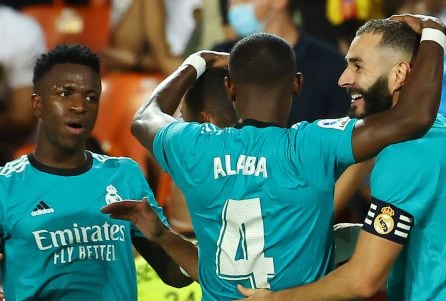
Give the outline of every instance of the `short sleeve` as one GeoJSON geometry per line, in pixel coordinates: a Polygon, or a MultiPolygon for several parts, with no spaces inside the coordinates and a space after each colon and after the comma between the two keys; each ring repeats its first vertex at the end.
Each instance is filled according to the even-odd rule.
{"type": "Polygon", "coordinates": [[[296,163],[299,169],[304,171],[306,175],[315,185],[329,189],[333,188],[334,182],[347,167],[355,162],[352,147],[352,135],[356,119],[347,118],[318,120],[312,123],[303,123],[292,126],[298,131],[292,139],[294,156],[298,160],[296,163]]]}
{"type": "Polygon", "coordinates": [[[433,199],[440,175],[439,165],[429,160],[429,158],[424,159],[420,159],[420,154],[413,148],[409,150],[403,147],[397,148],[394,144],[383,150],[378,156],[371,177],[371,193],[374,198],[395,206],[413,216],[415,224],[423,218],[433,199]]]}

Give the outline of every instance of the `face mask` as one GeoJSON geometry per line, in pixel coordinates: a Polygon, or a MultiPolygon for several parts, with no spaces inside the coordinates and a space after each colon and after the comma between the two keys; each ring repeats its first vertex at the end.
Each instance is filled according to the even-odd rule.
{"type": "Polygon", "coordinates": [[[237,34],[242,37],[248,36],[248,35],[262,31],[263,27],[263,24],[257,20],[254,9],[254,5],[251,3],[240,3],[242,4],[237,4],[231,7],[228,12],[228,17],[230,25],[232,26],[237,34]]]}

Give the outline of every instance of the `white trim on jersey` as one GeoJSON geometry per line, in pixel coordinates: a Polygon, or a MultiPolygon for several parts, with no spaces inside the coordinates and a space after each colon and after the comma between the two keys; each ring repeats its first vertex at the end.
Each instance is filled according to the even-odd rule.
{"type": "Polygon", "coordinates": [[[12,173],[19,173],[23,171],[26,167],[26,166],[30,164],[27,155],[24,155],[13,161],[6,163],[4,167],[0,169],[0,176],[8,176],[12,173]]]}

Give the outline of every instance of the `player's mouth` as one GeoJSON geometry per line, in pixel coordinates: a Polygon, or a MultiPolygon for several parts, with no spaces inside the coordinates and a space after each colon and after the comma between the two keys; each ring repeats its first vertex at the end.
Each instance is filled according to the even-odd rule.
{"type": "Polygon", "coordinates": [[[81,134],[86,130],[82,123],[76,122],[69,122],[65,124],[65,128],[67,129],[68,133],[72,134],[77,135],[81,134]]]}
{"type": "Polygon", "coordinates": [[[364,102],[364,98],[363,98],[362,94],[358,93],[352,93],[351,96],[351,105],[353,106],[357,106],[363,103],[364,102]]]}

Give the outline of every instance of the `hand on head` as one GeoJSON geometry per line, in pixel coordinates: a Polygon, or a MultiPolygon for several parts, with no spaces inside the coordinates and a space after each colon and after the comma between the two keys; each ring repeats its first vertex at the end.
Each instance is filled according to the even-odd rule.
{"type": "Polygon", "coordinates": [[[430,16],[423,15],[407,14],[400,15],[394,15],[388,18],[395,21],[399,21],[405,23],[411,27],[414,31],[420,34],[424,28],[431,28],[438,29],[444,32],[446,31],[446,26],[437,18],[430,16]]]}
{"type": "Polygon", "coordinates": [[[196,53],[200,55],[200,56],[204,58],[206,62],[206,67],[209,68],[213,67],[218,68],[228,68],[229,57],[229,53],[223,52],[209,51],[207,50],[203,50],[196,53]]]}

